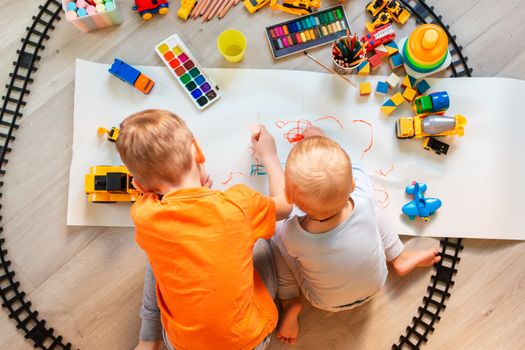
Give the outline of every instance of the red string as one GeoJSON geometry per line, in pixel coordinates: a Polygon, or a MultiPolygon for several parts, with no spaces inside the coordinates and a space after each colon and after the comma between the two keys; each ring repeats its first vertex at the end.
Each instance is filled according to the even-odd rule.
{"type": "Polygon", "coordinates": [[[384,209],[388,207],[389,205],[389,195],[384,186],[378,184],[374,186],[374,191],[380,192],[384,194],[384,196],[385,196],[383,200],[379,200],[377,201],[380,206],[384,209]]]}
{"type": "Polygon", "coordinates": [[[237,175],[248,177],[250,177],[250,175],[247,175],[242,172],[230,172],[227,179],[223,182],[221,183],[224,185],[228,184],[231,180],[232,181],[234,176],[237,175]]]}
{"type": "Polygon", "coordinates": [[[275,125],[279,128],[283,128],[290,123],[296,124],[284,134],[285,139],[290,143],[294,144],[304,139],[304,132],[306,128],[311,127],[315,123],[322,120],[330,119],[336,121],[342,129],[344,129],[343,125],[336,117],[330,116],[327,116],[316,119],[313,123],[308,120],[303,119],[290,121],[284,121],[280,120],[276,121],[275,125]]]}
{"type": "Polygon", "coordinates": [[[353,120],[353,122],[360,122],[365,124],[369,126],[370,128],[371,133],[371,137],[369,145],[364,149],[360,158],[361,160],[367,152],[372,148],[374,140],[374,130],[372,124],[364,120],[360,120],[362,119],[358,120],[353,120]]]}
{"type": "Polygon", "coordinates": [[[388,174],[394,170],[394,166],[395,165],[391,164],[389,169],[385,171],[383,171],[382,169],[378,169],[374,171],[380,176],[386,177],[388,174]]]}

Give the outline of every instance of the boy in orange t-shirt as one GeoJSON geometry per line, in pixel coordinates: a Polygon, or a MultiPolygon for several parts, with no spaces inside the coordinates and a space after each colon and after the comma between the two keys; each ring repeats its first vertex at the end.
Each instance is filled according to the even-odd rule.
{"type": "MultiPolygon", "coordinates": [[[[144,195],[132,206],[131,213],[136,229],[136,241],[145,252],[151,265],[146,274],[143,304],[141,311],[142,321],[141,337],[137,349],[157,349],[161,346],[157,306],[160,310],[165,345],[170,349],[184,350],[215,349],[219,350],[264,349],[277,321],[277,310],[268,289],[276,289],[270,285],[271,278],[262,278],[254,268],[258,250],[271,257],[268,243],[260,238],[268,239],[273,235],[276,221],[286,217],[291,209],[284,196],[284,177],[273,137],[262,127],[252,142],[260,160],[267,170],[271,197],[266,197],[243,185],[237,185],[223,191],[209,189],[211,182],[204,168],[205,158],[197,142],[183,120],[168,111],[148,110],[131,115],[122,122],[116,146],[123,161],[134,177],[133,184],[144,195]],[[156,286],[156,295],[150,291],[156,286]]],[[[272,271],[272,261],[258,263],[264,267],[258,270],[272,271]]]]}

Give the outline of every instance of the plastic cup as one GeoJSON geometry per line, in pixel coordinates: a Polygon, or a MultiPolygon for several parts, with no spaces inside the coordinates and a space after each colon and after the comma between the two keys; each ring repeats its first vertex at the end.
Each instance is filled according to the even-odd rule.
{"type": "Polygon", "coordinates": [[[229,29],[222,32],[217,39],[217,47],[219,51],[224,57],[228,62],[235,63],[242,61],[246,50],[246,39],[243,33],[235,29],[229,29]]]}

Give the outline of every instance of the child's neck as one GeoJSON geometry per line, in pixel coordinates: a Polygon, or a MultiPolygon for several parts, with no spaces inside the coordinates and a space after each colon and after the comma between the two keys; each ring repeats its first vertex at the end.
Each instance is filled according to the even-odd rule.
{"type": "Polygon", "coordinates": [[[159,193],[164,195],[165,194],[179,190],[187,188],[197,188],[202,186],[199,172],[193,167],[192,169],[184,178],[181,182],[175,185],[171,184],[165,184],[159,188],[159,193]]]}
{"type": "Polygon", "coordinates": [[[346,220],[352,214],[354,207],[353,200],[349,199],[345,207],[338,213],[331,217],[322,219],[315,217],[313,219],[308,215],[306,215],[301,223],[301,226],[310,233],[319,234],[327,232],[333,229],[338,226],[346,220]]]}

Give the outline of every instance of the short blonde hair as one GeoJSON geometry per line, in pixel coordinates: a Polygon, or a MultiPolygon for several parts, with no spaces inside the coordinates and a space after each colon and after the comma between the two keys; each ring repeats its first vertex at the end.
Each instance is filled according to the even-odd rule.
{"type": "Polygon", "coordinates": [[[345,206],[353,189],[353,182],[351,161],[347,153],[334,141],[324,136],[317,136],[307,138],[298,143],[291,151],[287,159],[285,170],[285,187],[288,200],[295,204],[308,215],[313,215],[317,219],[322,219],[340,212],[345,206]]]}
{"type": "Polygon", "coordinates": [[[183,178],[192,168],[193,157],[192,148],[194,137],[182,119],[173,113],[168,111],[155,109],[149,109],[134,114],[126,118],[120,125],[120,132],[116,143],[116,147],[122,160],[134,177],[149,190],[157,190],[161,184],[179,184],[183,178]]]}

